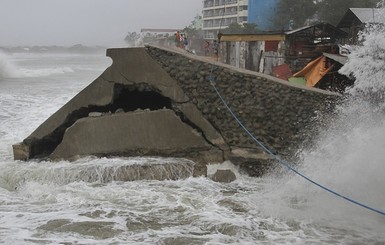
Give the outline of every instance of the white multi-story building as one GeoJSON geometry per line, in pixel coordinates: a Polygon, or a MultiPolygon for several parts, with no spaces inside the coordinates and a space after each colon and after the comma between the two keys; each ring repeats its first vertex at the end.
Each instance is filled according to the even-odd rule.
{"type": "Polygon", "coordinates": [[[203,26],[204,38],[209,39],[216,39],[219,31],[227,28],[230,24],[235,22],[240,24],[247,23],[248,19],[248,0],[203,0],[203,26]]]}

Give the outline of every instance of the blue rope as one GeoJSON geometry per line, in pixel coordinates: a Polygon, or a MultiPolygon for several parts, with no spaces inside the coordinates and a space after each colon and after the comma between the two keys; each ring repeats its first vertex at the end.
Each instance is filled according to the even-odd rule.
{"type": "Polygon", "coordinates": [[[234,113],[228,105],[217,89],[215,85],[213,77],[212,76],[213,68],[212,66],[211,74],[208,79],[210,83],[221,100],[226,108],[237,122],[250,137],[266,152],[281,165],[292,171],[301,177],[313,184],[328,192],[348,201],[352,203],[379,214],[385,216],[385,212],[371,207],[346,196],[340,194],[320,184],[306,176],[297,170],[284,160],[281,159],[270,150],[261,142],[248,130],[234,113]]]}

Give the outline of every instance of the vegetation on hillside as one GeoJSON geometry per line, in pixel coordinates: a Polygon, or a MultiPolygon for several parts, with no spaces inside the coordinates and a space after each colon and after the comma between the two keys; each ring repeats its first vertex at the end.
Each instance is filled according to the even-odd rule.
{"type": "Polygon", "coordinates": [[[259,31],[256,24],[252,23],[244,23],[243,25],[236,23],[231,23],[228,27],[222,30],[221,33],[226,34],[254,34],[258,32],[259,31]]]}
{"type": "Polygon", "coordinates": [[[298,28],[313,22],[326,22],[335,25],[337,25],[340,20],[349,8],[369,8],[376,7],[378,0],[278,0],[277,13],[273,20],[275,28],[278,29],[298,28]]]}

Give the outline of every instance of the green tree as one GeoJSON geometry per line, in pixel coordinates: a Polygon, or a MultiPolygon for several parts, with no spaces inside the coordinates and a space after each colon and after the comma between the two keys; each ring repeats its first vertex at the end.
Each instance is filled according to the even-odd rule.
{"type": "Polygon", "coordinates": [[[128,32],[128,33],[124,40],[125,40],[126,43],[131,47],[135,47],[138,40],[139,40],[140,36],[140,35],[135,32],[128,32]]]}
{"type": "Polygon", "coordinates": [[[260,30],[257,28],[257,24],[253,23],[244,23],[242,28],[244,33],[247,34],[253,34],[258,32],[260,30]]]}
{"type": "Polygon", "coordinates": [[[241,34],[242,32],[242,27],[239,23],[235,22],[232,23],[226,28],[221,31],[222,33],[227,34],[241,34]]]}
{"type": "MultiPolygon", "coordinates": [[[[316,2],[309,0],[279,0],[277,5],[275,18],[273,20],[274,25],[275,29],[280,30],[286,30],[290,28],[296,28],[304,26],[306,21],[312,18],[316,14],[317,8],[316,2]]],[[[339,0],[334,0],[337,1],[339,0]]]]}
{"type": "Polygon", "coordinates": [[[191,38],[202,38],[203,36],[203,32],[201,26],[202,21],[202,17],[203,16],[197,15],[191,23],[190,25],[185,27],[182,31],[187,34],[188,37],[191,38]]]}
{"type": "Polygon", "coordinates": [[[369,8],[376,7],[378,0],[279,0],[277,6],[276,15],[273,21],[276,29],[281,29],[285,30],[289,29],[289,26],[296,28],[301,27],[309,23],[309,20],[315,20],[319,22],[326,22],[335,25],[337,25],[343,16],[349,8],[369,8]]]}
{"type": "Polygon", "coordinates": [[[186,27],[181,31],[187,35],[187,37],[192,38],[201,38],[203,35],[203,33],[201,29],[195,29],[194,27],[190,26],[186,27]]]}
{"type": "Polygon", "coordinates": [[[256,24],[252,23],[245,23],[242,25],[238,23],[234,22],[233,22],[226,28],[221,31],[224,34],[253,34],[258,32],[259,31],[256,24]]]}

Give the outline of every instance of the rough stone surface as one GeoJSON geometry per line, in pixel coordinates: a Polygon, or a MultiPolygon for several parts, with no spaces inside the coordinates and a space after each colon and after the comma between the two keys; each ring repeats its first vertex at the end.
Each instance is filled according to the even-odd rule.
{"type": "Polygon", "coordinates": [[[225,170],[218,169],[214,175],[212,176],[212,180],[216,182],[229,183],[235,180],[236,180],[236,176],[232,171],[227,169],[225,170]]]}
{"type": "Polygon", "coordinates": [[[330,111],[336,99],[337,95],[303,87],[294,86],[276,81],[272,78],[269,80],[261,74],[237,70],[215,63],[211,63],[193,59],[184,55],[179,55],[169,51],[151,47],[147,47],[148,53],[177,81],[179,85],[203,115],[220,133],[228,145],[246,148],[259,148],[237,123],[223,104],[210,83],[209,78],[213,79],[219,92],[227,102],[229,106],[247,128],[266,145],[279,154],[287,155],[292,153],[309,134],[307,130],[312,127],[315,118],[318,114],[330,111]]]}
{"type": "Polygon", "coordinates": [[[29,160],[30,155],[30,151],[29,146],[22,144],[14,144],[13,146],[14,160],[20,160],[24,161],[29,160]]]}

